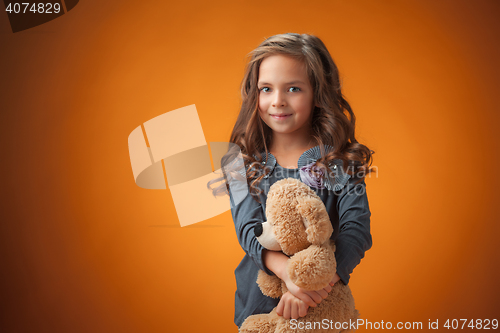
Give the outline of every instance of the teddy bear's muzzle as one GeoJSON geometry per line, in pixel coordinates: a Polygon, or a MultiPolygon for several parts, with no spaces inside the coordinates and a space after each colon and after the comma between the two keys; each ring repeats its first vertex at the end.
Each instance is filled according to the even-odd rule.
{"type": "Polygon", "coordinates": [[[254,232],[256,236],[258,242],[265,248],[272,251],[281,251],[281,247],[277,241],[272,225],[267,220],[266,222],[260,223],[255,224],[254,228],[254,232]]]}

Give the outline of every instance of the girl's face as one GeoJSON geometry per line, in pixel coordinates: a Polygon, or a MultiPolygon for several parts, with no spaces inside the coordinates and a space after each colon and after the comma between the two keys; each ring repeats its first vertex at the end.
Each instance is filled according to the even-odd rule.
{"type": "Polygon", "coordinates": [[[259,114],[262,119],[273,131],[273,133],[280,133],[287,134],[294,133],[298,135],[308,133],[311,125],[312,113],[314,105],[314,97],[313,90],[308,77],[305,64],[288,56],[282,55],[272,55],[264,59],[261,63],[259,71],[258,90],[259,88],[259,114]]]}

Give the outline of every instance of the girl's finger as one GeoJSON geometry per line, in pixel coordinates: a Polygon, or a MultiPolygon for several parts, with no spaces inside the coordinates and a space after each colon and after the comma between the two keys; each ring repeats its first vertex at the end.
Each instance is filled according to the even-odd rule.
{"type": "Polygon", "coordinates": [[[276,313],[280,316],[282,316],[283,315],[284,305],[283,299],[282,298],[279,302],[278,307],[277,305],[276,313]]]}
{"type": "Polygon", "coordinates": [[[291,307],[291,318],[293,319],[297,319],[299,318],[298,313],[299,302],[301,302],[301,301],[297,299],[298,300],[294,300],[291,307]]]}
{"type": "Polygon", "coordinates": [[[284,303],[283,318],[288,319],[290,319],[290,311],[291,313],[290,304],[290,300],[286,300],[284,303]]]}
{"type": "Polygon", "coordinates": [[[321,296],[322,300],[327,298],[328,294],[329,293],[325,291],[327,290],[322,289],[316,292],[321,296]]]}
{"type": "MultiPolygon", "coordinates": [[[[317,303],[318,305],[323,299],[321,295],[318,292],[314,291],[311,291],[307,292],[307,294],[316,304],[314,304],[315,307],[317,303]]],[[[310,307],[312,305],[308,303],[307,303],[310,307]]]]}
{"type": "Polygon", "coordinates": [[[335,284],[336,283],[339,281],[339,278],[337,274],[336,273],[330,282],[330,285],[333,287],[335,284]]]}
{"type": "Polygon", "coordinates": [[[301,301],[300,303],[299,310],[299,316],[301,317],[305,317],[307,314],[308,307],[305,303],[301,301]]]}
{"type": "MultiPolygon", "coordinates": [[[[315,301],[308,293],[304,293],[302,297],[299,297],[300,301],[301,300],[308,305],[312,307],[316,307],[318,302],[315,301]]],[[[321,300],[318,295],[316,298],[318,298],[320,302],[321,300]]]]}

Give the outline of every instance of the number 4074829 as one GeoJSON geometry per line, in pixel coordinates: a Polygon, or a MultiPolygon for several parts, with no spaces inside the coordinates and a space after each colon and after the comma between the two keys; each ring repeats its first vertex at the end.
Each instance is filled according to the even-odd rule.
{"type": "Polygon", "coordinates": [[[451,319],[453,320],[448,319],[443,326],[448,329],[463,329],[467,327],[474,329],[498,329],[498,320],[496,319],[491,320],[489,319],[451,319]]]}
{"type": "Polygon", "coordinates": [[[10,13],[20,14],[23,13],[33,13],[46,14],[59,13],[61,10],[61,5],[58,3],[9,3],[6,8],[6,11],[10,13]]]}

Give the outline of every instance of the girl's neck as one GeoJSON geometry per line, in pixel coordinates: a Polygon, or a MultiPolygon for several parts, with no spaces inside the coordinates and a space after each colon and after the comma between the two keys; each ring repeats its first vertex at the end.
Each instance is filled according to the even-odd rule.
{"type": "Polygon", "coordinates": [[[298,136],[296,133],[284,134],[275,135],[273,132],[273,137],[270,149],[271,154],[283,154],[295,152],[303,152],[307,150],[316,146],[315,140],[313,138],[310,134],[298,136]]]}

